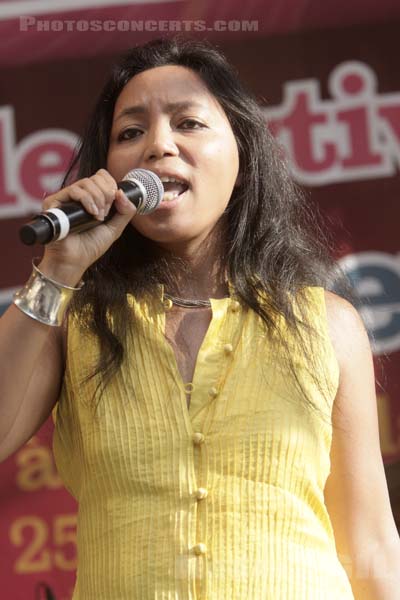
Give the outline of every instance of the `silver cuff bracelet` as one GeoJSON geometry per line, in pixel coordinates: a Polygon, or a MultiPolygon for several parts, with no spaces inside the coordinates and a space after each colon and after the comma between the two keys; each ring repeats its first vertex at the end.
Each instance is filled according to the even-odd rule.
{"type": "Polygon", "coordinates": [[[57,282],[47,277],[37,268],[33,259],[32,261],[33,269],[31,276],[23,288],[14,294],[13,302],[19,309],[30,317],[45,324],[52,326],[59,326],[62,324],[66,310],[74,292],[80,290],[83,286],[85,282],[80,282],[79,287],[73,288],[57,282]]]}

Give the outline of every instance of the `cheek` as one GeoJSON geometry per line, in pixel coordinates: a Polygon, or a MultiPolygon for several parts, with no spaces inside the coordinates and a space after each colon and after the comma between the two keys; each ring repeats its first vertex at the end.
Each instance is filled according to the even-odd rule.
{"type": "Polygon", "coordinates": [[[201,160],[210,172],[215,170],[218,174],[218,181],[225,180],[227,175],[235,174],[235,178],[239,167],[239,159],[237,146],[234,138],[226,138],[226,134],[222,134],[216,139],[203,146],[201,150],[201,160]],[[224,173],[225,177],[221,178],[221,173],[224,173]]]}
{"type": "Polygon", "coordinates": [[[108,153],[107,159],[107,169],[109,173],[113,176],[116,181],[121,181],[128,172],[133,169],[135,164],[134,157],[132,153],[127,153],[123,151],[119,150],[113,150],[108,153]]]}

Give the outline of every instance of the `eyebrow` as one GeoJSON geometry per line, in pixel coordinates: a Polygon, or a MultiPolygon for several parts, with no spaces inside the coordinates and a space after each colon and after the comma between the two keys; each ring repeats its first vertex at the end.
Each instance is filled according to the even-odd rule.
{"type": "MultiPolygon", "coordinates": [[[[169,103],[164,106],[164,112],[173,112],[177,110],[185,110],[193,108],[204,108],[204,105],[198,102],[191,100],[192,101],[177,102],[169,103]]],[[[145,114],[148,110],[147,106],[141,105],[134,105],[126,108],[122,110],[116,118],[115,122],[126,116],[130,117],[145,114]]]]}

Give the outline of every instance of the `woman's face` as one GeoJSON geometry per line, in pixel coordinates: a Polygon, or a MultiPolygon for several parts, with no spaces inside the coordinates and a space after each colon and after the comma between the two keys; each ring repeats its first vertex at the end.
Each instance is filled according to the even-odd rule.
{"type": "Polygon", "coordinates": [[[186,186],[170,183],[165,185],[166,190],[171,189],[158,209],[147,215],[136,215],[131,223],[141,234],[171,249],[182,244],[204,240],[214,227],[226,208],[238,178],[239,160],[237,144],[229,122],[222,108],[196,73],[185,67],[169,65],[147,70],[135,76],[126,84],[116,102],[107,161],[107,169],[118,182],[132,169],[143,168],[154,172],[160,176],[173,176],[184,181],[186,186]],[[179,194],[175,199],[167,202],[167,198],[172,198],[179,194]]]}

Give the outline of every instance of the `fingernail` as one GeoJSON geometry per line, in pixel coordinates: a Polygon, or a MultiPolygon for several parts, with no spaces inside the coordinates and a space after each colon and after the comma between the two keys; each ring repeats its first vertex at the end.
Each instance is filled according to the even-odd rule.
{"type": "Polygon", "coordinates": [[[99,215],[99,211],[96,204],[94,203],[92,203],[92,210],[95,216],[99,215]]]}

